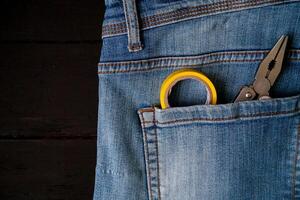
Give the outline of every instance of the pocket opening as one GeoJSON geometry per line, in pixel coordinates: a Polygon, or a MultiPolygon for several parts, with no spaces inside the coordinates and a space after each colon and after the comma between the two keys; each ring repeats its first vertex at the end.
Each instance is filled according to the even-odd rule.
{"type": "Polygon", "coordinates": [[[180,107],[171,107],[166,109],[162,109],[157,106],[153,106],[152,108],[142,108],[137,111],[143,115],[144,119],[143,124],[148,127],[154,124],[159,127],[170,126],[177,124],[192,123],[220,123],[228,121],[244,120],[264,118],[278,116],[276,117],[291,115],[296,115],[300,113],[300,94],[292,97],[275,98],[263,100],[257,100],[247,101],[235,103],[219,104],[215,105],[196,105],[180,107]],[[156,119],[154,122],[151,118],[149,111],[156,114],[156,119]]]}

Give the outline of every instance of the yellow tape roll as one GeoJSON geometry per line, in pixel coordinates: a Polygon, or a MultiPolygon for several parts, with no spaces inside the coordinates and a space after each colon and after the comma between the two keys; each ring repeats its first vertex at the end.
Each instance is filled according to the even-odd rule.
{"type": "Polygon", "coordinates": [[[196,70],[192,69],[181,69],[183,70],[178,70],[170,74],[163,82],[161,86],[160,93],[160,98],[161,108],[164,109],[170,107],[168,100],[168,97],[173,86],[179,81],[186,79],[193,79],[197,80],[201,82],[205,85],[207,92],[207,97],[206,104],[213,104],[213,105],[217,103],[217,93],[215,88],[213,84],[208,77],[196,70]]]}

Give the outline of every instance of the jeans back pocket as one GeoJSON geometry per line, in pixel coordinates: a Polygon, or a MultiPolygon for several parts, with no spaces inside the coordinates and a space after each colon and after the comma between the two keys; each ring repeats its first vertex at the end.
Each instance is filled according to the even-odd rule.
{"type": "Polygon", "coordinates": [[[219,105],[198,105],[172,108],[163,110],[157,107],[139,109],[139,116],[142,124],[148,183],[149,199],[205,199],[291,199],[291,195],[294,196],[296,191],[298,162],[299,134],[300,126],[299,121],[300,101],[300,95],[297,96],[267,100],[242,102],[219,105]]]}

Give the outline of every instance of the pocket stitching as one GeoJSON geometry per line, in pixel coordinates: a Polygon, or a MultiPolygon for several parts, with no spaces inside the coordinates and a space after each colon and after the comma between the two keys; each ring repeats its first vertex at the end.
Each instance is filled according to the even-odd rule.
{"type": "MultiPolygon", "coordinates": [[[[190,56],[181,56],[152,58],[137,60],[125,61],[103,62],[98,62],[98,75],[103,74],[125,73],[132,72],[137,72],[157,70],[164,69],[188,67],[194,67],[200,65],[209,65],[219,63],[252,62],[258,62],[262,60],[269,51],[263,50],[250,50],[238,51],[240,50],[232,51],[226,51],[216,52],[210,53],[206,53],[198,55],[190,56]]],[[[300,53],[300,49],[290,49],[288,52],[287,59],[290,61],[300,61],[299,55],[300,53]]]]}
{"type": "Polygon", "coordinates": [[[292,200],[296,199],[296,191],[297,187],[296,189],[297,183],[296,185],[297,171],[298,159],[300,143],[300,124],[298,124],[297,129],[296,142],[295,149],[295,153],[294,164],[292,174],[292,186],[291,188],[292,200]]]}
{"type": "Polygon", "coordinates": [[[155,161],[154,165],[156,165],[156,175],[154,172],[154,175],[150,172],[154,169],[151,169],[150,164],[150,157],[148,141],[153,139],[149,139],[147,136],[148,133],[145,129],[145,122],[144,115],[143,117],[144,112],[152,113],[153,123],[155,126],[155,120],[156,122],[154,108],[152,107],[150,108],[146,108],[142,110],[138,111],[141,120],[143,136],[144,148],[145,157],[146,163],[147,177],[148,191],[149,199],[152,200],[154,196],[157,196],[157,199],[159,200],[161,199],[160,184],[160,179],[159,170],[160,168],[159,163],[158,146],[158,142],[156,126],[154,129],[154,133],[153,133],[155,146],[153,150],[155,154],[155,161]],[[150,179],[154,177],[157,179],[157,185],[153,185],[153,183],[150,179]],[[153,194],[152,188],[153,189],[157,189],[157,194],[153,194]]]}
{"type": "MultiPolygon", "coordinates": [[[[170,124],[180,122],[186,122],[203,121],[224,121],[237,119],[241,118],[245,118],[262,117],[272,116],[284,114],[289,114],[296,113],[300,111],[300,109],[296,109],[294,110],[282,111],[274,112],[270,112],[262,113],[247,115],[240,115],[228,117],[218,118],[195,118],[183,119],[173,120],[161,122],[157,120],[158,121],[154,121],[158,124],[170,124]]],[[[149,123],[151,121],[145,121],[145,123],[149,123]]]]}
{"type": "Polygon", "coordinates": [[[147,177],[148,191],[149,199],[152,200],[153,198],[153,196],[151,186],[152,185],[151,182],[151,173],[149,167],[148,169],[149,161],[149,154],[148,150],[147,135],[145,129],[145,122],[143,114],[143,112],[147,112],[145,111],[141,112],[139,112],[139,114],[142,120],[141,119],[142,125],[143,138],[144,144],[144,149],[146,165],[147,177]]]}
{"type": "MultiPolygon", "coordinates": [[[[156,143],[156,148],[157,164],[157,171],[158,187],[157,185],[158,189],[158,198],[159,200],[161,199],[160,186],[160,175],[159,171],[160,169],[159,162],[159,158],[158,143],[157,130],[155,125],[154,131],[156,140],[155,139],[156,143]]],[[[153,122],[154,126],[156,121],[157,121],[155,117],[155,110],[153,110],[153,122]]]]}

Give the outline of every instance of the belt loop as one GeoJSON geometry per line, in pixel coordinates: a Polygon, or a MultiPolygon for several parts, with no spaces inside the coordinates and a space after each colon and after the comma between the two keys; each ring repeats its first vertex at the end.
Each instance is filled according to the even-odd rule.
{"type": "Polygon", "coordinates": [[[137,10],[136,4],[135,0],[123,0],[124,13],[125,15],[127,29],[128,39],[128,48],[129,52],[136,52],[142,50],[143,46],[141,42],[140,35],[139,24],[137,10]]]}

